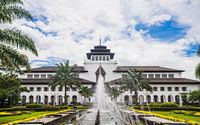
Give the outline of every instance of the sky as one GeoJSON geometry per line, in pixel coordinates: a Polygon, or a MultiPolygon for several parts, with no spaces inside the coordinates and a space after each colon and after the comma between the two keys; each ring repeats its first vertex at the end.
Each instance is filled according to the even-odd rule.
{"type": "Polygon", "coordinates": [[[30,20],[23,19],[17,20],[12,24],[6,26],[11,27],[15,27],[25,32],[34,40],[40,56],[37,57],[30,53],[26,52],[30,60],[32,67],[47,66],[51,66],[64,61],[69,60],[71,65],[75,64],[82,65],[84,60],[86,57],[85,53],[89,52],[95,45],[99,45],[99,39],[101,38],[104,46],[105,45],[115,53],[115,58],[118,62],[118,65],[149,66],[160,66],[184,70],[187,70],[183,75],[183,77],[195,79],[194,72],[195,67],[200,61],[200,57],[196,57],[196,53],[199,43],[200,45],[200,0],[55,0],[24,0],[24,8],[28,10],[32,15],[34,19],[30,20]]]}

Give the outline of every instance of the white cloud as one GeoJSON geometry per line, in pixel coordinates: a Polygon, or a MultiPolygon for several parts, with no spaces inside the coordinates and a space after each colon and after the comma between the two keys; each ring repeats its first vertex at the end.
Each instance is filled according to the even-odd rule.
{"type": "Polygon", "coordinates": [[[33,22],[24,20],[16,21],[13,25],[23,30],[31,36],[36,42],[39,53],[39,57],[36,57],[28,53],[30,60],[38,59],[42,59],[46,60],[48,56],[53,56],[61,58],[69,59],[71,63],[76,63],[79,65],[83,65],[83,61],[85,57],[85,53],[89,51],[94,45],[98,45],[99,37],[105,38],[104,37],[109,36],[111,40],[105,43],[112,51],[116,53],[115,57],[118,61],[120,65],[157,65],[187,70],[184,76],[191,78],[194,78],[194,68],[200,60],[197,56],[186,57],[184,52],[182,50],[188,48],[189,43],[196,43],[200,41],[200,23],[199,25],[200,15],[197,13],[200,12],[200,1],[191,1],[190,3],[185,0],[150,0],[93,0],[57,0],[56,2],[52,0],[24,0],[25,8],[30,11],[34,17],[39,17],[42,15],[47,17],[47,23],[45,23],[40,20],[33,22]],[[191,27],[187,32],[186,37],[171,43],[164,42],[142,35],[144,31],[135,31],[134,26],[140,22],[151,25],[154,24],[158,24],[164,21],[170,20],[173,16],[180,25],[186,25],[191,27]],[[38,27],[45,32],[57,32],[57,36],[47,35],[46,36],[36,29],[33,29],[22,24],[26,24],[33,27],[38,27]],[[87,34],[87,38],[79,38],[79,42],[74,42],[74,36],[70,35],[74,32],[78,36],[88,33],[90,31],[95,31],[87,34]],[[125,28],[130,25],[134,27],[127,30],[131,33],[131,37],[125,37],[121,32],[128,29],[125,28]],[[89,35],[92,39],[88,39],[89,35]]]}

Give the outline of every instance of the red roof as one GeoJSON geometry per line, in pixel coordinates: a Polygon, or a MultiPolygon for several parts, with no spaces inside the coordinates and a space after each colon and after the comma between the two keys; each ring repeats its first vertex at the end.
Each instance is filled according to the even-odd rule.
{"type": "MultiPolygon", "coordinates": [[[[24,84],[48,84],[53,80],[51,79],[39,79],[31,78],[33,79],[28,78],[30,79],[22,79],[22,84],[21,82],[22,86],[24,84]]],[[[81,82],[84,84],[94,84],[96,83],[85,79],[81,79],[81,82]]]]}
{"type": "Polygon", "coordinates": [[[118,66],[116,70],[113,71],[116,72],[127,72],[128,70],[135,69],[138,71],[151,72],[184,72],[184,70],[180,70],[169,68],[162,67],[158,66],[118,66]]]}
{"type": "MultiPolygon", "coordinates": [[[[146,78],[143,80],[148,80],[150,84],[200,84],[200,81],[190,79],[184,78],[146,78]]],[[[106,83],[113,84],[120,84],[122,82],[122,78],[118,78],[120,79],[116,79],[108,82],[106,83]]]]}
{"type": "MultiPolygon", "coordinates": [[[[57,68],[57,66],[42,66],[44,67],[40,67],[31,69],[31,72],[56,72],[57,68]]],[[[77,67],[76,67],[74,71],[77,72],[87,72],[84,68],[83,66],[79,66],[77,67]]],[[[26,70],[25,72],[27,72],[26,70]]]]}

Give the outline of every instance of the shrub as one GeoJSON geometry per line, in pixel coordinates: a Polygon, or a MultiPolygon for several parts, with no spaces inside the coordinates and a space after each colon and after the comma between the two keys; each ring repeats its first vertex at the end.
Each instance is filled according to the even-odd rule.
{"type": "Polygon", "coordinates": [[[148,106],[153,107],[160,107],[160,104],[157,102],[153,103],[149,103],[148,106]]]}
{"type": "Polygon", "coordinates": [[[171,102],[165,102],[167,103],[163,103],[159,106],[164,107],[179,107],[179,105],[175,103],[171,102]]]}
{"type": "Polygon", "coordinates": [[[60,106],[60,109],[68,109],[68,106],[60,106]]]}
{"type": "Polygon", "coordinates": [[[12,116],[14,114],[7,112],[0,112],[0,117],[8,116],[12,116]]]}
{"type": "Polygon", "coordinates": [[[26,107],[29,108],[42,108],[42,104],[39,104],[33,103],[31,104],[27,104],[26,107]]]}

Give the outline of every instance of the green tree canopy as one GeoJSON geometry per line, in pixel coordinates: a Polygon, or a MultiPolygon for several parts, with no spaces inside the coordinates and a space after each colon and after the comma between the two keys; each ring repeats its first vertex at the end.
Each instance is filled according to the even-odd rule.
{"type": "Polygon", "coordinates": [[[148,91],[152,92],[152,87],[150,86],[148,81],[143,79],[142,80],[142,76],[143,72],[141,71],[136,71],[136,69],[132,69],[134,70],[128,70],[128,71],[127,75],[124,75],[122,79],[122,83],[123,85],[121,87],[122,90],[127,91],[129,90],[132,94],[133,90],[135,94],[134,103],[136,103],[137,106],[138,104],[138,91],[141,90],[146,89],[148,91]]]}
{"type": "MultiPolygon", "coordinates": [[[[21,72],[21,68],[31,69],[30,68],[30,66],[28,58],[25,54],[21,53],[18,51],[19,49],[32,52],[33,54],[37,56],[38,54],[33,40],[26,34],[19,30],[15,28],[11,29],[6,29],[8,28],[4,29],[0,29],[0,70],[9,71],[14,71],[21,72]]],[[[26,10],[22,8],[23,2],[20,0],[0,0],[0,25],[2,25],[8,23],[12,23],[14,20],[19,19],[25,18],[26,19],[32,19],[32,17],[30,13],[26,10]]]]}
{"type": "Polygon", "coordinates": [[[92,96],[92,93],[91,89],[90,89],[86,86],[82,86],[79,91],[79,92],[84,98],[88,98],[92,96]]]}
{"type": "Polygon", "coordinates": [[[200,89],[193,91],[189,93],[189,95],[188,100],[191,101],[198,101],[199,103],[199,107],[200,105],[200,89]]]}
{"type": "Polygon", "coordinates": [[[25,87],[21,87],[21,79],[18,78],[17,75],[12,75],[14,74],[8,75],[9,74],[4,75],[0,74],[0,98],[1,106],[2,108],[6,100],[10,100],[8,102],[9,105],[13,103],[14,101],[17,102],[20,98],[20,93],[23,92],[28,92],[28,89],[25,87]]]}
{"type": "MultiPolygon", "coordinates": [[[[195,70],[195,74],[196,78],[200,79],[200,63],[196,66],[195,70]]],[[[200,56],[200,44],[197,51],[197,56],[200,56]]]]}
{"type": "Polygon", "coordinates": [[[52,77],[52,82],[48,84],[50,85],[48,86],[51,86],[51,88],[56,88],[54,87],[58,86],[62,88],[64,87],[64,101],[66,105],[67,103],[67,95],[66,91],[67,87],[73,89],[75,87],[79,89],[81,88],[81,83],[78,75],[80,74],[77,72],[75,72],[75,68],[78,66],[74,65],[70,67],[69,64],[69,62],[64,62],[66,63],[61,63],[57,64],[56,74],[52,77]]]}
{"type": "Polygon", "coordinates": [[[110,90],[110,95],[116,102],[117,97],[123,92],[117,87],[111,87],[110,90]]]}

